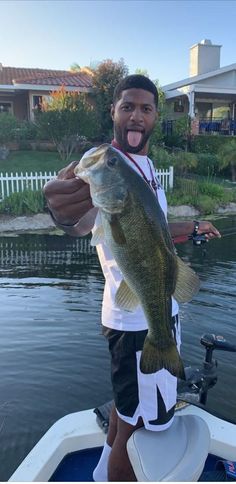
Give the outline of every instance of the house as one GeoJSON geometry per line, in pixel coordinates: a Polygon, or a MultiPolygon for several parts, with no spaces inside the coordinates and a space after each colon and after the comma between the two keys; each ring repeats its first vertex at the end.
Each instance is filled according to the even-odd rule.
{"type": "Polygon", "coordinates": [[[43,98],[47,98],[51,92],[59,89],[63,84],[67,91],[73,91],[86,93],[90,94],[92,91],[92,77],[86,72],[75,72],[56,70],[51,70],[31,68],[4,67],[0,62],[0,112],[8,112],[13,114],[20,120],[34,120],[34,111],[40,104],[43,98]]]}
{"type": "Polygon", "coordinates": [[[220,55],[221,45],[213,45],[210,40],[203,40],[199,43],[194,45],[190,48],[190,76],[187,78],[162,87],[166,97],[167,105],[169,108],[168,119],[173,121],[184,115],[188,114],[191,118],[192,134],[207,133],[217,133],[229,135],[236,135],[236,63],[224,67],[220,67],[220,55]]]}

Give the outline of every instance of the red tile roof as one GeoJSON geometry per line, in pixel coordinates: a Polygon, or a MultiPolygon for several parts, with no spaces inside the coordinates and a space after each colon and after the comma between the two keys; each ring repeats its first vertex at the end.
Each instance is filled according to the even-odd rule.
{"type": "Polygon", "coordinates": [[[0,65],[0,85],[8,85],[23,84],[55,86],[62,85],[73,87],[92,88],[92,78],[87,73],[79,72],[74,72],[58,70],[52,70],[28,68],[23,68],[5,67],[0,65]]]}

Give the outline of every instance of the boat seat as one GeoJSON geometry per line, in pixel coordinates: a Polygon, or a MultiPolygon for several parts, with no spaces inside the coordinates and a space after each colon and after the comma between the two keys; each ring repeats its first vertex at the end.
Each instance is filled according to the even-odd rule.
{"type": "Polygon", "coordinates": [[[175,416],[172,424],[167,430],[155,432],[147,430],[143,428],[136,430],[129,439],[127,443],[127,447],[129,458],[138,481],[150,481],[154,482],[165,481],[179,482],[190,481],[197,481],[203,470],[210,446],[210,433],[207,425],[203,419],[194,415],[184,415],[182,416],[175,416]]]}

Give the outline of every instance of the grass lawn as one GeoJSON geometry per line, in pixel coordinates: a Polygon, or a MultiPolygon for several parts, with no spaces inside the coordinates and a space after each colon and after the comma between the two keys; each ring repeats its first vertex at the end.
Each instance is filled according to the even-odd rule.
{"type": "MultiPolygon", "coordinates": [[[[58,171],[62,168],[67,164],[62,160],[57,152],[30,151],[11,151],[9,157],[5,160],[0,160],[0,173],[23,172],[41,172],[58,171]]],[[[75,160],[81,157],[79,154],[74,154],[72,159],[75,160]]]]}

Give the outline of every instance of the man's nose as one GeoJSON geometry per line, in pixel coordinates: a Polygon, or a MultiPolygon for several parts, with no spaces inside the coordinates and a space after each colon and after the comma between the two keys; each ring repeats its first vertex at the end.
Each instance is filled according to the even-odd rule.
{"type": "Polygon", "coordinates": [[[137,122],[137,121],[139,122],[143,120],[143,114],[141,109],[137,107],[138,108],[133,109],[131,113],[130,119],[137,122]]]}

